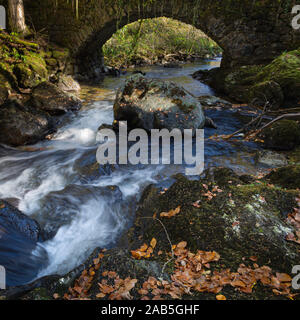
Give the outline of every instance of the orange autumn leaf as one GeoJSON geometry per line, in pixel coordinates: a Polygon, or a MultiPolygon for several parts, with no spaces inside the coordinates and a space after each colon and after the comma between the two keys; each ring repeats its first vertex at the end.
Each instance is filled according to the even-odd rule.
{"type": "Polygon", "coordinates": [[[154,238],[153,238],[150,243],[150,246],[154,249],[155,248],[157,244],[157,240],[154,238]]]}
{"type": "Polygon", "coordinates": [[[165,217],[170,218],[176,215],[180,212],[181,208],[181,206],[178,206],[176,209],[172,210],[171,210],[168,212],[164,212],[160,213],[160,217],[165,217]]]}
{"type": "Polygon", "coordinates": [[[277,279],[281,282],[291,282],[292,280],[292,279],[288,274],[282,273],[276,273],[276,275],[277,279]]]}
{"type": "Polygon", "coordinates": [[[145,253],[138,250],[132,250],[131,253],[133,258],[138,259],[138,260],[145,256],[145,253]]]}
{"type": "Polygon", "coordinates": [[[217,295],[216,298],[218,300],[227,300],[225,296],[223,295],[217,295]]]}
{"type": "Polygon", "coordinates": [[[138,250],[142,252],[146,252],[148,248],[148,246],[145,242],[138,250]]]}
{"type": "Polygon", "coordinates": [[[182,249],[183,249],[187,246],[187,242],[185,241],[181,241],[183,242],[178,243],[176,247],[175,245],[175,248],[182,249]]]}

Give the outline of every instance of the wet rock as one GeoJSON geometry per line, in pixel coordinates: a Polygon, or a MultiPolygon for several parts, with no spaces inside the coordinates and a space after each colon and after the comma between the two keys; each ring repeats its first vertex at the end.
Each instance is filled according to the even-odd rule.
{"type": "Polygon", "coordinates": [[[129,128],[159,129],[166,128],[170,130],[177,128],[182,131],[185,129],[199,129],[204,127],[205,121],[205,117],[200,102],[194,97],[182,88],[171,82],[167,82],[159,80],[147,79],[139,74],[133,76],[127,80],[122,88],[118,91],[114,106],[114,114],[115,120],[122,121],[127,121],[129,128]]]}
{"type": "Polygon", "coordinates": [[[35,143],[43,139],[47,135],[53,131],[53,122],[45,112],[37,110],[29,106],[21,105],[18,101],[10,100],[1,106],[0,111],[0,142],[7,145],[16,146],[35,143]]]}
{"type": "Polygon", "coordinates": [[[200,101],[203,106],[212,107],[231,107],[232,105],[231,103],[225,100],[218,97],[212,96],[200,96],[202,97],[198,97],[199,102],[200,101]]]}
{"type": "Polygon", "coordinates": [[[281,120],[276,122],[270,127],[267,128],[262,131],[261,135],[264,141],[264,146],[269,149],[280,150],[291,150],[300,144],[300,128],[299,124],[295,121],[291,120],[281,120]]]}
{"type": "Polygon", "coordinates": [[[96,150],[91,150],[93,151],[89,151],[83,155],[80,159],[76,160],[74,164],[74,169],[78,174],[82,182],[91,182],[97,180],[101,177],[103,176],[107,176],[111,175],[114,171],[116,167],[115,165],[105,164],[107,165],[101,165],[97,162],[96,155],[96,150]]]}
{"type": "Polygon", "coordinates": [[[80,86],[78,82],[74,80],[71,76],[63,75],[62,74],[59,78],[58,83],[57,85],[60,90],[69,92],[67,91],[75,92],[80,91],[80,86]]]}
{"type": "Polygon", "coordinates": [[[182,68],[182,67],[179,63],[171,62],[166,62],[168,63],[164,63],[163,66],[165,68],[182,68]]]}
{"type": "MultiPolygon", "coordinates": [[[[36,221],[28,217],[15,208],[10,205],[5,201],[0,200],[0,265],[4,266],[6,270],[6,286],[12,286],[21,285],[30,281],[36,277],[40,268],[42,268],[47,262],[47,254],[43,247],[38,244],[40,237],[41,229],[36,221]]],[[[0,296],[3,294],[0,291],[0,296]]]]}
{"type": "Polygon", "coordinates": [[[269,182],[273,184],[278,185],[284,188],[293,189],[299,189],[300,187],[300,165],[290,165],[284,167],[273,170],[272,172],[265,177],[265,179],[269,182]]]}
{"type": "Polygon", "coordinates": [[[182,176],[178,176],[176,181],[163,195],[153,186],[149,186],[143,194],[137,213],[137,219],[133,227],[128,234],[129,248],[136,249],[143,243],[149,243],[153,237],[157,239],[157,250],[169,250],[170,244],[160,223],[152,218],[154,213],[161,219],[173,245],[186,240],[189,248],[194,251],[199,250],[216,250],[221,256],[220,264],[225,268],[236,269],[243,260],[253,256],[257,256],[259,265],[269,265],[273,270],[290,273],[291,267],[300,259],[297,245],[287,242],[284,237],[294,229],[285,220],[286,215],[294,206],[297,192],[292,192],[257,184],[246,184],[234,174],[230,177],[229,170],[225,179],[221,174],[223,170],[217,171],[214,182],[208,177],[199,181],[190,181],[182,176]],[[179,213],[170,219],[160,217],[160,212],[167,212],[178,207],[181,206],[179,213]],[[212,193],[212,189],[217,186],[222,189],[211,200],[207,195],[209,189],[212,193]],[[197,206],[192,205],[197,201],[197,206]],[[224,183],[223,188],[219,186],[224,183]]]}
{"type": "Polygon", "coordinates": [[[102,71],[104,74],[116,77],[118,77],[122,74],[121,73],[120,69],[114,68],[116,67],[110,67],[106,66],[102,68],[102,71]]]}
{"type": "Polygon", "coordinates": [[[146,76],[146,73],[140,70],[136,70],[131,73],[133,74],[140,74],[144,76],[146,76]]]}
{"type": "Polygon", "coordinates": [[[263,151],[258,151],[256,155],[255,156],[255,160],[257,163],[265,165],[271,167],[275,167],[286,166],[288,163],[288,161],[286,157],[282,154],[270,151],[265,150],[263,151]]]}
{"type": "Polygon", "coordinates": [[[114,128],[113,124],[102,124],[98,129],[98,131],[105,129],[108,129],[113,130],[114,128]]]}
{"type": "Polygon", "coordinates": [[[3,225],[10,225],[32,241],[37,242],[40,238],[40,234],[41,230],[39,224],[34,220],[30,218],[11,205],[6,201],[0,199],[0,220],[3,225]]]}
{"type": "Polygon", "coordinates": [[[210,128],[217,129],[217,126],[213,120],[214,119],[208,118],[210,117],[205,117],[205,126],[206,128],[210,128]]]}
{"type": "Polygon", "coordinates": [[[60,115],[65,113],[69,111],[74,111],[78,110],[81,106],[81,100],[74,96],[63,91],[54,85],[48,82],[44,82],[39,85],[33,89],[32,93],[32,97],[31,101],[32,105],[39,109],[47,112],[52,115],[60,115]]]}

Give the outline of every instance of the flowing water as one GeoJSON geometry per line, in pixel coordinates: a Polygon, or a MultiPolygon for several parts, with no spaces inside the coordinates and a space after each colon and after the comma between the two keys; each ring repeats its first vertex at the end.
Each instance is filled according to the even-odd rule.
{"type": "MultiPolygon", "coordinates": [[[[84,105],[78,115],[66,116],[63,124],[51,140],[42,142],[30,147],[14,149],[3,146],[0,149],[0,198],[12,201],[27,215],[37,220],[42,227],[45,241],[41,242],[33,249],[31,243],[25,250],[22,246],[18,247],[17,239],[7,240],[6,251],[0,247],[0,264],[5,264],[9,271],[8,285],[22,284],[44,275],[66,273],[84,261],[95,247],[109,248],[115,245],[119,237],[132,223],[136,202],[146,186],[154,182],[166,187],[172,182],[171,176],[185,169],[177,165],[135,166],[127,165],[114,168],[105,167],[99,170],[95,158],[97,148],[96,133],[99,126],[104,123],[111,124],[113,120],[113,103],[116,91],[130,73],[119,78],[107,78],[98,87],[84,86],[82,90],[84,105]]],[[[258,169],[253,160],[253,155],[257,146],[253,144],[221,142],[208,140],[205,145],[205,165],[228,166],[241,173],[256,173],[258,169]]],[[[141,68],[147,73],[147,77],[153,77],[171,80],[184,87],[196,96],[213,95],[213,90],[190,76],[194,71],[219,66],[220,60],[184,64],[183,68],[169,69],[158,67],[141,68]]],[[[237,111],[227,110],[209,110],[205,113],[212,118],[218,126],[218,130],[206,129],[204,133],[207,137],[216,133],[221,134],[229,133],[239,128],[244,120],[237,111]]]]}

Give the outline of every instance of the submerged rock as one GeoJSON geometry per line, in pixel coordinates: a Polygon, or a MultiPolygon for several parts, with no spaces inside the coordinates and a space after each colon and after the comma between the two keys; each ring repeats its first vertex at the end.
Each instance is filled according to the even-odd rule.
{"type": "Polygon", "coordinates": [[[47,135],[53,131],[53,121],[47,113],[28,106],[21,105],[18,101],[10,100],[1,106],[0,111],[0,143],[1,143],[13,146],[17,146],[36,143],[41,140],[47,135]]]}
{"type": "Polygon", "coordinates": [[[63,91],[54,85],[48,82],[43,82],[33,89],[31,102],[33,106],[39,109],[47,112],[52,115],[58,115],[63,114],[69,111],[74,111],[78,110],[81,106],[81,100],[74,96],[63,91]]]}
{"type": "Polygon", "coordinates": [[[200,129],[204,127],[205,121],[205,117],[200,102],[193,96],[184,89],[173,83],[159,80],[148,79],[139,74],[128,79],[122,88],[118,91],[114,106],[114,114],[115,120],[122,121],[128,121],[129,128],[142,128],[148,130],[166,128],[170,130],[177,128],[182,131],[185,129],[200,129]]]}

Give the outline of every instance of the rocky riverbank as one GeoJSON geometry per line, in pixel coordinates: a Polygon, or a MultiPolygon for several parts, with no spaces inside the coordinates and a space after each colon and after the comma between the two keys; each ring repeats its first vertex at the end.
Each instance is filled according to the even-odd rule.
{"type": "Polygon", "coordinates": [[[81,102],[72,92],[76,93],[80,88],[79,84],[73,80],[71,76],[67,76],[70,56],[68,50],[47,44],[42,41],[36,42],[22,39],[13,34],[8,34],[0,30],[0,106],[0,126],[1,130],[0,139],[0,143],[15,146],[35,143],[43,139],[49,134],[56,130],[60,120],[57,116],[61,115],[69,111],[79,110],[81,102]]]}

